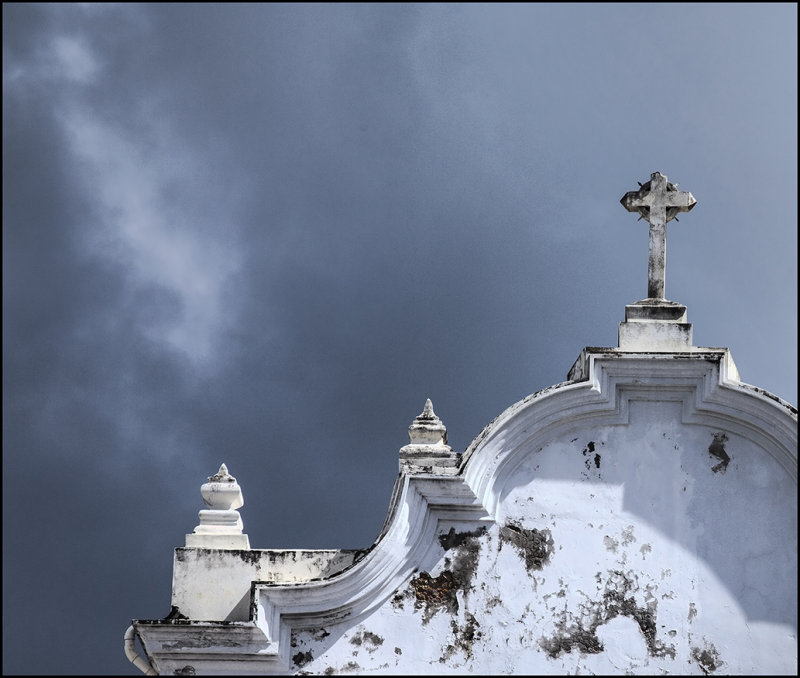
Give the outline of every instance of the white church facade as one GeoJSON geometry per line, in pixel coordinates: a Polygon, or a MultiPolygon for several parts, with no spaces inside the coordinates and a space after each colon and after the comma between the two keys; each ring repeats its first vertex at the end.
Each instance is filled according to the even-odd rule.
{"type": "Polygon", "coordinates": [[[460,454],[448,447],[445,427],[429,400],[409,428],[409,443],[399,450],[399,472],[384,527],[373,545],[363,550],[275,550],[251,548],[237,510],[242,504],[242,489],[224,465],[201,489],[207,508],[183,548],[175,548],[171,615],[161,620],[135,620],[124,637],[127,656],[147,674],[569,674],[797,674],[797,410],[776,396],[741,381],[728,349],[694,347],[685,307],[664,298],[665,225],[678,213],[690,210],[696,201],[655,172],[650,181],[623,197],[622,204],[650,222],[649,297],[626,307],[617,347],[584,349],[562,383],[528,396],[505,410],[460,454]]]}

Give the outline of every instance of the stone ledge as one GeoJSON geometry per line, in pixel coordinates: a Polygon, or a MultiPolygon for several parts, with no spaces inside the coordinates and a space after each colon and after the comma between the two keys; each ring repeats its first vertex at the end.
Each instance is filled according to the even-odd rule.
{"type": "Polygon", "coordinates": [[[692,347],[688,350],[682,351],[665,350],[661,351],[626,349],[615,347],[585,347],[571,367],[567,376],[567,382],[577,382],[586,381],[589,377],[589,364],[591,356],[600,356],[613,359],[638,358],[649,355],[655,360],[666,358],[693,360],[705,360],[724,361],[726,368],[726,377],[734,381],[740,381],[740,376],[729,349],[725,348],[705,347],[692,347]]]}
{"type": "Polygon", "coordinates": [[[661,321],[685,323],[687,316],[687,310],[686,306],[678,303],[662,299],[645,299],[625,306],[625,317],[626,321],[638,320],[661,321]]]}

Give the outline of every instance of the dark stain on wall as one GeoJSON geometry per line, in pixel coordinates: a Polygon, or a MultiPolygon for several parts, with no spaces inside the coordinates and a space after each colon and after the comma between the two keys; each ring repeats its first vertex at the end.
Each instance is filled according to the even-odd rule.
{"type": "Polygon", "coordinates": [[[466,595],[471,588],[473,579],[477,568],[480,549],[479,538],[487,532],[484,526],[470,532],[457,532],[452,527],[447,534],[439,537],[440,544],[448,555],[445,559],[443,571],[435,578],[425,571],[410,580],[410,589],[405,592],[398,592],[392,599],[392,605],[401,609],[405,598],[413,596],[416,610],[424,608],[423,624],[427,624],[435,613],[443,609],[452,614],[457,614],[459,607],[455,591],[460,590],[466,595]]]}
{"type": "Polygon", "coordinates": [[[371,653],[384,643],[384,638],[372,632],[365,630],[354,635],[349,642],[354,645],[359,646],[363,646],[367,651],[371,653]]]}
{"type": "Polygon", "coordinates": [[[480,625],[474,616],[470,612],[465,612],[465,622],[463,626],[459,626],[455,620],[451,620],[451,629],[453,633],[453,641],[446,646],[443,654],[439,659],[439,663],[446,663],[456,651],[463,651],[467,658],[471,658],[473,645],[475,641],[480,639],[482,634],[479,629],[480,625]]]}
{"type": "MultiPolygon", "coordinates": [[[[657,630],[655,609],[637,606],[635,599],[632,595],[627,595],[631,591],[630,581],[622,574],[618,573],[623,577],[626,585],[623,590],[615,589],[605,591],[599,622],[605,623],[618,616],[626,616],[632,618],[637,624],[647,644],[648,650],[651,656],[658,657],[664,656],[670,652],[656,637],[657,630]]],[[[595,622],[594,629],[601,624],[595,622]]],[[[674,647],[670,651],[674,657],[674,647]]]]}
{"type": "Polygon", "coordinates": [[[557,625],[559,633],[548,639],[543,638],[540,642],[540,646],[548,653],[551,658],[556,658],[563,653],[570,653],[574,647],[583,653],[592,654],[601,652],[605,649],[593,630],[586,630],[580,624],[567,627],[563,622],[557,625]]]}
{"type": "Polygon", "coordinates": [[[466,592],[472,586],[472,582],[477,567],[480,548],[479,538],[485,534],[487,528],[481,527],[473,531],[457,533],[454,528],[450,528],[448,534],[439,536],[439,541],[445,552],[454,551],[452,559],[452,571],[459,588],[466,592]]]}
{"type": "Polygon", "coordinates": [[[691,656],[701,669],[705,675],[709,675],[718,669],[722,663],[716,649],[713,644],[709,644],[702,650],[698,647],[691,648],[691,656]]]}
{"type": "Polygon", "coordinates": [[[518,525],[512,524],[506,524],[500,528],[500,549],[503,543],[509,543],[513,545],[524,560],[526,568],[530,574],[533,570],[541,570],[548,561],[554,550],[554,542],[549,530],[526,529],[518,525]]]}
{"type": "Polygon", "coordinates": [[[392,606],[396,609],[404,609],[404,603],[408,593],[407,591],[400,591],[395,593],[391,600],[392,606]]]}
{"type": "Polygon", "coordinates": [[[712,467],[712,471],[716,473],[720,472],[724,474],[731,459],[731,458],[727,453],[724,445],[728,438],[724,432],[714,433],[713,440],[708,449],[709,454],[721,460],[719,463],[712,467]]]}
{"type": "Polygon", "coordinates": [[[597,653],[603,651],[604,647],[596,634],[597,628],[618,616],[626,616],[632,618],[637,624],[646,642],[649,654],[654,657],[675,656],[675,646],[666,646],[657,638],[656,611],[657,602],[653,601],[646,606],[638,606],[633,594],[637,588],[632,578],[621,571],[611,571],[607,579],[602,599],[598,601],[593,601],[582,607],[581,612],[577,619],[565,610],[557,626],[559,632],[551,638],[543,638],[539,645],[554,659],[564,652],[571,652],[574,647],[585,653],[597,653]]]}
{"type": "Polygon", "coordinates": [[[165,620],[170,620],[174,619],[183,620],[187,620],[188,618],[187,616],[181,613],[179,607],[172,605],[170,612],[165,618],[165,620]]]}
{"type": "MultiPolygon", "coordinates": [[[[585,464],[587,470],[591,470],[593,463],[596,469],[600,469],[601,455],[596,450],[596,446],[593,441],[589,441],[586,446],[582,451],[583,456],[586,457],[585,464]]],[[[601,442],[602,446],[605,443],[601,442]]],[[[573,439],[573,441],[578,439],[573,439]]]]}
{"type": "Polygon", "coordinates": [[[415,600],[415,609],[425,608],[423,619],[423,624],[427,624],[435,613],[442,609],[451,614],[456,614],[458,610],[458,603],[456,595],[458,584],[452,572],[445,570],[434,579],[426,572],[421,572],[419,576],[411,580],[410,584],[415,600]]]}
{"type": "Polygon", "coordinates": [[[313,656],[311,650],[306,652],[299,652],[295,654],[292,658],[293,664],[299,668],[303,667],[306,664],[313,660],[313,656]]]}
{"type": "Polygon", "coordinates": [[[360,670],[361,668],[355,661],[350,661],[338,670],[334,667],[329,666],[324,670],[323,675],[333,675],[339,673],[345,673],[356,672],[360,670]]]}
{"type": "MultiPolygon", "coordinates": [[[[202,630],[192,634],[188,629],[186,634],[179,640],[163,643],[162,648],[168,650],[184,650],[202,648],[207,648],[216,645],[227,647],[241,647],[241,642],[231,639],[217,639],[202,630]]],[[[182,620],[174,620],[170,623],[180,622],[182,620]]]]}

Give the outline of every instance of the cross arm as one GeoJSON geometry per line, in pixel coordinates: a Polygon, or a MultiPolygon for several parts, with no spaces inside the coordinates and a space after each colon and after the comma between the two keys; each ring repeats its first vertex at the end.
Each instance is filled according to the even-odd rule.
{"type": "Polygon", "coordinates": [[[638,212],[646,219],[650,221],[651,212],[657,212],[661,209],[665,210],[666,221],[670,221],[680,212],[686,212],[693,208],[697,201],[689,191],[678,191],[675,185],[666,181],[666,177],[658,173],[654,173],[650,182],[645,183],[638,191],[630,191],[625,194],[620,201],[628,212],[638,212]]]}

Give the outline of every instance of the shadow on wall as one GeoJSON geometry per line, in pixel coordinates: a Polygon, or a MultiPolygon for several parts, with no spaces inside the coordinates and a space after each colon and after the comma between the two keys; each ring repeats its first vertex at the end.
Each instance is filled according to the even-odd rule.
{"type": "Polygon", "coordinates": [[[643,522],[707,565],[750,619],[797,626],[796,595],[787,595],[796,589],[797,485],[766,449],[741,435],[708,426],[682,423],[682,402],[630,401],[628,425],[603,425],[571,435],[564,435],[538,448],[516,454],[519,466],[503,473],[505,483],[500,491],[501,504],[507,503],[512,495],[529,496],[541,513],[566,518],[577,516],[582,520],[643,522]]]}

